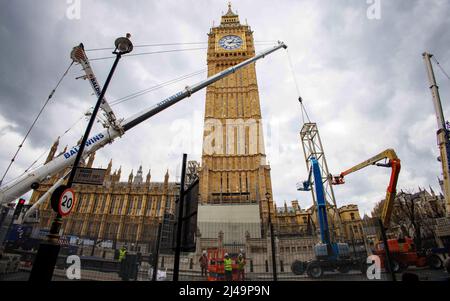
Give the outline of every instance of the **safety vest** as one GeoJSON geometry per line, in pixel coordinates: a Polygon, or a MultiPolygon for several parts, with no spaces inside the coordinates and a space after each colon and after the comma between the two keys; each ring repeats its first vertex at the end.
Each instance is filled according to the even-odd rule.
{"type": "Polygon", "coordinates": [[[224,262],[224,270],[227,271],[232,271],[232,260],[230,258],[226,259],[225,257],[224,262]]]}
{"type": "Polygon", "coordinates": [[[119,252],[119,261],[121,261],[125,258],[126,254],[126,250],[120,249],[119,252]]]}
{"type": "Polygon", "coordinates": [[[238,258],[238,266],[240,270],[243,270],[245,266],[245,259],[243,258],[238,258]]]}

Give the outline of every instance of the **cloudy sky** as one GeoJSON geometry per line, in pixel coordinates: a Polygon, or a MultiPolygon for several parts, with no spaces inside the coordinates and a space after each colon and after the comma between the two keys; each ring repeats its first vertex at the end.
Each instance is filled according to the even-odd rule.
{"type": "MultiPolygon", "coordinates": [[[[363,0],[329,1],[260,1],[240,0],[231,2],[242,22],[246,20],[253,29],[255,41],[283,40],[289,47],[287,51],[279,51],[257,62],[257,72],[261,104],[266,128],[266,151],[272,170],[274,198],[280,204],[297,198],[303,208],[311,205],[311,195],[295,191],[296,183],[306,178],[307,174],[298,134],[302,124],[295,82],[289,65],[288,54],[291,58],[300,91],[311,119],[318,123],[331,173],[337,173],[388,148],[394,148],[403,162],[398,187],[413,190],[430,185],[439,192],[437,181],[440,171],[436,141],[436,122],[422,56],[425,50],[434,54],[444,68],[450,73],[450,4],[447,0],[421,1],[379,0],[380,10],[363,0]]],[[[0,7],[0,170],[2,174],[36,114],[70,62],[69,54],[73,46],[84,43],[86,49],[111,47],[116,38],[130,31],[134,45],[169,43],[206,43],[209,29],[227,9],[227,1],[186,0],[168,1],[99,1],[0,0],[0,7]]],[[[161,181],[167,168],[173,181],[179,173],[182,152],[189,153],[189,159],[200,160],[203,115],[205,92],[201,91],[140,125],[115,142],[97,153],[95,166],[105,166],[113,157],[113,169],[122,166],[122,180],[140,165],[147,171],[150,167],[153,181],[161,181]]],[[[42,161],[53,141],[78,120],[96,101],[88,82],[75,78],[83,74],[79,66],[73,66],[57,91],[33,130],[5,180],[12,180],[43,154],[42,161]]],[[[112,81],[106,98],[111,101],[206,67],[206,49],[128,57],[121,60],[112,81]]],[[[389,177],[389,170],[372,167],[348,177],[346,185],[334,188],[338,205],[359,204],[362,213],[369,212],[375,203],[383,198],[389,177]]],[[[127,117],[204,78],[202,74],[144,95],[113,107],[119,117],[127,117]]],[[[61,137],[60,147],[73,145],[80,137],[87,122],[83,118],[70,132],[61,137]]],[[[445,115],[449,116],[449,80],[436,68],[445,115]]],[[[103,84],[112,63],[111,59],[91,61],[99,83],[103,84]]],[[[175,49],[204,48],[206,44],[187,44],[175,46],[136,47],[133,53],[175,49]]],[[[111,50],[87,52],[90,59],[111,56],[111,50]]],[[[264,50],[267,46],[259,44],[256,51],[264,50]]]]}

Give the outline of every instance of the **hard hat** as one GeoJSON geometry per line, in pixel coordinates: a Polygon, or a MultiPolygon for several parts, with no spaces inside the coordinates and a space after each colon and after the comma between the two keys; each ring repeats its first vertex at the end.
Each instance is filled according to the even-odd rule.
{"type": "Polygon", "coordinates": [[[208,252],[205,250],[203,250],[202,253],[205,254],[208,252]]]}
{"type": "Polygon", "coordinates": [[[227,257],[229,256],[228,253],[225,253],[224,256],[227,257]]]}

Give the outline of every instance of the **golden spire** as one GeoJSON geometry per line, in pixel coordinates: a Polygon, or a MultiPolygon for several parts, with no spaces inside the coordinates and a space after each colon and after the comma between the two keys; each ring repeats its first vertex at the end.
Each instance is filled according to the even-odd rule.
{"type": "Polygon", "coordinates": [[[111,172],[112,166],[112,160],[111,158],[107,167],[106,173],[108,176],[111,172]]]}
{"type": "Polygon", "coordinates": [[[234,17],[235,13],[232,11],[231,6],[231,1],[229,1],[228,4],[228,10],[226,14],[224,14],[229,16],[233,15],[234,17]]]}
{"type": "Polygon", "coordinates": [[[128,182],[131,183],[133,179],[134,175],[133,174],[133,169],[132,169],[130,174],[129,177],[128,182]]]}
{"type": "Polygon", "coordinates": [[[229,2],[228,5],[228,10],[226,14],[222,15],[221,21],[221,25],[224,25],[229,26],[227,25],[233,26],[241,24],[239,22],[239,20],[238,15],[232,11],[231,6],[231,2],[229,2]]]}
{"type": "Polygon", "coordinates": [[[121,172],[121,166],[120,166],[117,174],[118,178],[118,182],[120,180],[121,172]]]}
{"type": "Polygon", "coordinates": [[[146,183],[150,183],[151,177],[151,169],[149,169],[146,177],[146,183]]]}
{"type": "Polygon", "coordinates": [[[94,152],[90,154],[88,160],[87,166],[88,168],[92,168],[94,160],[95,160],[95,156],[96,152],[94,152]]]}
{"type": "Polygon", "coordinates": [[[56,152],[59,145],[59,141],[60,137],[58,135],[58,137],[52,146],[45,162],[45,164],[51,161],[54,157],[56,152]]]}
{"type": "Polygon", "coordinates": [[[168,183],[169,175],[169,173],[168,168],[165,175],[164,183],[168,183]]]}

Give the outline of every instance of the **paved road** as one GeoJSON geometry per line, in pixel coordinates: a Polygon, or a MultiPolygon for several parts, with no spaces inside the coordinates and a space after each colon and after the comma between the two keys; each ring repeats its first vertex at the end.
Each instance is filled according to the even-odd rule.
{"type": "MultiPolygon", "coordinates": [[[[359,272],[352,271],[347,274],[343,274],[335,272],[324,274],[320,281],[390,281],[391,277],[390,274],[382,273],[381,280],[370,280],[359,272]]],[[[410,267],[407,271],[418,275],[421,281],[442,281],[450,278],[450,275],[443,270],[433,270],[425,268],[418,268],[410,267]]],[[[104,273],[99,271],[85,270],[82,273],[82,280],[107,281],[120,281],[120,279],[116,273],[104,273]]],[[[27,281],[29,276],[29,271],[20,271],[20,272],[0,276],[0,281],[27,281]]],[[[314,280],[305,275],[295,275],[291,273],[280,273],[278,276],[279,281],[314,281],[314,280]]],[[[180,280],[197,281],[207,280],[204,277],[200,277],[199,273],[191,272],[182,272],[180,275],[180,280]]],[[[268,281],[272,280],[272,275],[267,273],[255,274],[256,273],[247,275],[249,281],[268,281]]],[[[65,277],[65,272],[61,270],[56,270],[52,280],[61,281],[69,280],[65,277]]],[[[138,279],[139,280],[148,281],[149,280],[146,274],[142,274],[138,279]]],[[[396,277],[398,281],[402,279],[402,273],[397,273],[396,277]]],[[[170,280],[171,275],[170,271],[167,276],[170,280]]]]}
{"type": "MultiPolygon", "coordinates": [[[[318,281],[391,281],[392,279],[390,274],[385,272],[381,273],[381,280],[369,280],[366,275],[356,271],[352,271],[346,274],[342,274],[338,272],[326,272],[318,281]]],[[[418,268],[410,267],[406,272],[414,273],[418,275],[421,281],[442,281],[448,279],[450,279],[450,275],[443,270],[435,270],[424,268],[418,268]]],[[[306,274],[302,275],[294,275],[291,273],[286,273],[278,276],[279,281],[314,281],[315,279],[309,278],[306,274]]],[[[271,280],[271,276],[265,276],[263,277],[259,277],[253,280],[271,280]]],[[[396,273],[396,280],[399,281],[402,279],[402,273],[396,273]]]]}

